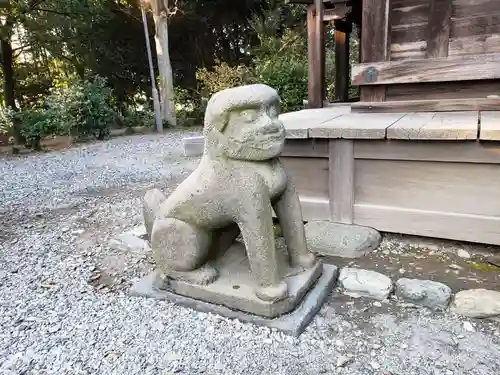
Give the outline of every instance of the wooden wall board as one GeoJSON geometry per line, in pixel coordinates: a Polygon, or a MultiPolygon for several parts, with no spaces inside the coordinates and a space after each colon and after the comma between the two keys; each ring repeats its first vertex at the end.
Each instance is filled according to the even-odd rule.
{"type": "Polygon", "coordinates": [[[352,113],[387,113],[408,111],[409,112],[440,112],[463,111],[500,111],[500,98],[496,99],[480,98],[469,98],[467,99],[435,99],[396,101],[374,102],[358,102],[352,104],[351,109],[352,113]]]}
{"type": "Polygon", "coordinates": [[[500,111],[492,111],[488,112],[480,112],[480,129],[479,140],[489,140],[500,141],[500,111]]]}
{"type": "Polygon", "coordinates": [[[355,204],[366,204],[399,207],[399,208],[463,214],[491,216],[500,216],[500,165],[496,164],[465,163],[394,160],[355,160],[355,204]]]}
{"type": "Polygon", "coordinates": [[[356,64],[352,65],[352,84],[357,85],[378,85],[404,83],[435,82],[483,79],[495,79],[500,78],[500,53],[493,53],[475,56],[457,56],[443,57],[431,59],[391,61],[356,64]]]}
{"type": "Polygon", "coordinates": [[[490,35],[476,35],[468,37],[458,38],[454,38],[450,40],[449,47],[449,56],[474,55],[478,55],[490,53],[500,53],[500,34],[492,34],[490,35]]]}
{"type": "Polygon", "coordinates": [[[427,45],[426,41],[418,41],[414,42],[410,42],[400,43],[391,44],[390,59],[392,61],[404,60],[419,59],[425,58],[425,56],[427,45]]]}
{"type": "Polygon", "coordinates": [[[315,139],[311,138],[307,139],[293,139],[287,138],[286,140],[284,149],[281,155],[284,157],[288,156],[292,157],[303,157],[328,158],[329,154],[329,147],[328,140],[324,139],[315,139]]]}
{"type": "Polygon", "coordinates": [[[329,167],[328,158],[312,158],[290,157],[281,157],[280,159],[284,166],[294,171],[293,178],[299,195],[302,195],[313,198],[323,198],[328,199],[329,193],[328,182],[329,184],[328,173],[329,167]]]}
{"type": "Polygon", "coordinates": [[[359,159],[425,161],[467,163],[500,164],[500,143],[496,142],[479,142],[461,141],[449,142],[435,141],[415,140],[410,143],[406,140],[356,140],[354,143],[354,158],[359,159]]]}
{"type": "Polygon", "coordinates": [[[469,17],[482,16],[490,14],[499,12],[499,7],[498,0],[453,0],[452,18],[462,18],[469,17]]]}
{"type": "Polygon", "coordinates": [[[500,6],[499,6],[496,13],[473,17],[460,18],[456,19],[452,19],[450,33],[450,38],[455,38],[468,37],[472,35],[485,35],[499,33],[500,31],[500,6]]]}
{"type": "Polygon", "coordinates": [[[403,117],[406,113],[393,113],[372,115],[363,113],[350,113],[322,123],[316,126],[309,128],[309,136],[312,138],[328,138],[333,139],[337,138],[350,139],[383,139],[386,135],[386,129],[403,117]]]}
{"type": "Polygon", "coordinates": [[[500,245],[500,217],[494,216],[461,215],[450,212],[442,212],[408,209],[392,207],[369,205],[354,205],[354,223],[360,225],[372,227],[380,231],[432,237],[489,244],[500,245]]]}
{"type": "MultiPolygon", "coordinates": [[[[347,190],[347,196],[355,197],[352,209],[353,224],[369,226],[382,231],[486,243],[500,245],[500,194],[498,188],[500,184],[500,141],[482,142],[459,141],[453,142],[431,141],[363,140],[354,140],[352,152],[354,167],[348,169],[354,171],[353,187],[354,195],[347,190]]],[[[333,144],[329,154],[332,159],[303,157],[284,157],[284,162],[297,184],[304,220],[331,220],[335,207],[334,200],[346,201],[346,196],[335,197],[335,186],[344,182],[334,180],[345,175],[344,162],[340,167],[335,165],[335,144],[344,140],[324,140],[333,144]]],[[[303,142],[310,146],[311,140],[292,140],[295,143],[303,142]]]]}
{"type": "Polygon", "coordinates": [[[390,16],[391,26],[393,26],[423,24],[427,24],[428,20],[430,5],[430,0],[404,0],[400,1],[394,0],[390,0],[390,16]]]}
{"type": "Polygon", "coordinates": [[[469,112],[419,112],[409,113],[394,124],[387,128],[387,139],[428,140],[473,140],[477,139],[479,113],[475,111],[469,112]]]}
{"type": "Polygon", "coordinates": [[[328,221],[331,219],[330,212],[330,204],[328,198],[313,198],[301,195],[299,198],[301,204],[303,220],[306,221],[321,220],[328,221]]]}
{"type": "Polygon", "coordinates": [[[477,80],[473,81],[438,82],[420,83],[415,83],[388,85],[386,97],[387,101],[410,100],[417,98],[424,100],[438,100],[455,99],[478,98],[485,98],[490,95],[499,95],[500,91],[500,80],[477,80]]]}

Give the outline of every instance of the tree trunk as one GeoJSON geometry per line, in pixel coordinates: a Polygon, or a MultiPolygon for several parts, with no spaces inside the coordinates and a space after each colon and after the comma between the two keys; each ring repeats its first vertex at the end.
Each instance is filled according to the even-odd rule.
{"type": "Polygon", "coordinates": [[[160,77],[159,88],[161,100],[161,107],[162,119],[172,126],[176,126],[175,99],[173,81],[173,76],[169,52],[168,27],[168,0],[152,0],[153,15],[155,24],[155,41],[159,73],[160,77]]]}
{"type": "MultiPolygon", "coordinates": [[[[6,106],[14,111],[17,111],[17,108],[15,100],[15,81],[13,65],[13,51],[10,39],[5,38],[0,40],[1,48],[1,59],[4,78],[4,94],[6,106]]],[[[14,118],[13,125],[13,133],[14,139],[16,144],[22,144],[23,140],[21,135],[19,122],[14,118]]]]}

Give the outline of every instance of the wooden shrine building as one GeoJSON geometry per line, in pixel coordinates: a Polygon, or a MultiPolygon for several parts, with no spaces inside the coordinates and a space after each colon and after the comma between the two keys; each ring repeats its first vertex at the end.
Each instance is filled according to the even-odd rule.
{"type": "Polygon", "coordinates": [[[307,109],[280,115],[287,131],[287,141],[282,160],[293,172],[306,220],[325,220],[370,226],[383,231],[478,242],[500,245],[500,0],[288,0],[289,6],[308,5],[309,91],[307,109]],[[325,101],[325,26],[328,22],[334,25],[336,79],[335,98],[329,102],[325,101]],[[349,67],[349,34],[354,23],[360,31],[360,62],[349,67]],[[360,98],[347,98],[348,83],[360,86],[360,98]]]}

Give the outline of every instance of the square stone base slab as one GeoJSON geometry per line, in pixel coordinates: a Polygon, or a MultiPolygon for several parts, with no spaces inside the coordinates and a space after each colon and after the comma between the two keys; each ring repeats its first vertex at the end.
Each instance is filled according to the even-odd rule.
{"type": "Polygon", "coordinates": [[[213,304],[202,301],[159,289],[155,286],[158,276],[158,272],[156,271],[137,281],[131,288],[130,293],[135,296],[147,297],[170,301],[178,305],[207,313],[212,313],[233,319],[237,319],[243,322],[276,329],[286,334],[297,337],[303,332],[319,310],[335,285],[338,275],[338,268],[333,265],[323,265],[323,272],[312,287],[305,295],[294,310],[288,313],[273,319],[263,317],[232,309],[221,305],[213,304]]]}
{"type": "Polygon", "coordinates": [[[235,242],[228,250],[214,261],[213,266],[218,270],[219,276],[215,281],[207,285],[203,285],[167,278],[158,278],[157,288],[207,302],[222,305],[237,310],[269,318],[273,318],[293,310],[321,274],[323,266],[321,262],[317,262],[312,268],[304,270],[300,267],[289,267],[288,254],[285,246],[277,246],[276,253],[279,275],[286,283],[288,287],[288,296],[284,299],[277,301],[263,301],[255,295],[256,284],[252,275],[244,243],[235,242]]]}

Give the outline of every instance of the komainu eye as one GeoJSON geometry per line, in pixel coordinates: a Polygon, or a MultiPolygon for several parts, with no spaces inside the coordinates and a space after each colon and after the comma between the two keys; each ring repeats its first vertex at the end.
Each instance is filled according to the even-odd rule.
{"type": "Polygon", "coordinates": [[[257,117],[257,111],[251,109],[247,109],[240,112],[240,116],[247,121],[252,121],[256,119],[257,117]]]}

